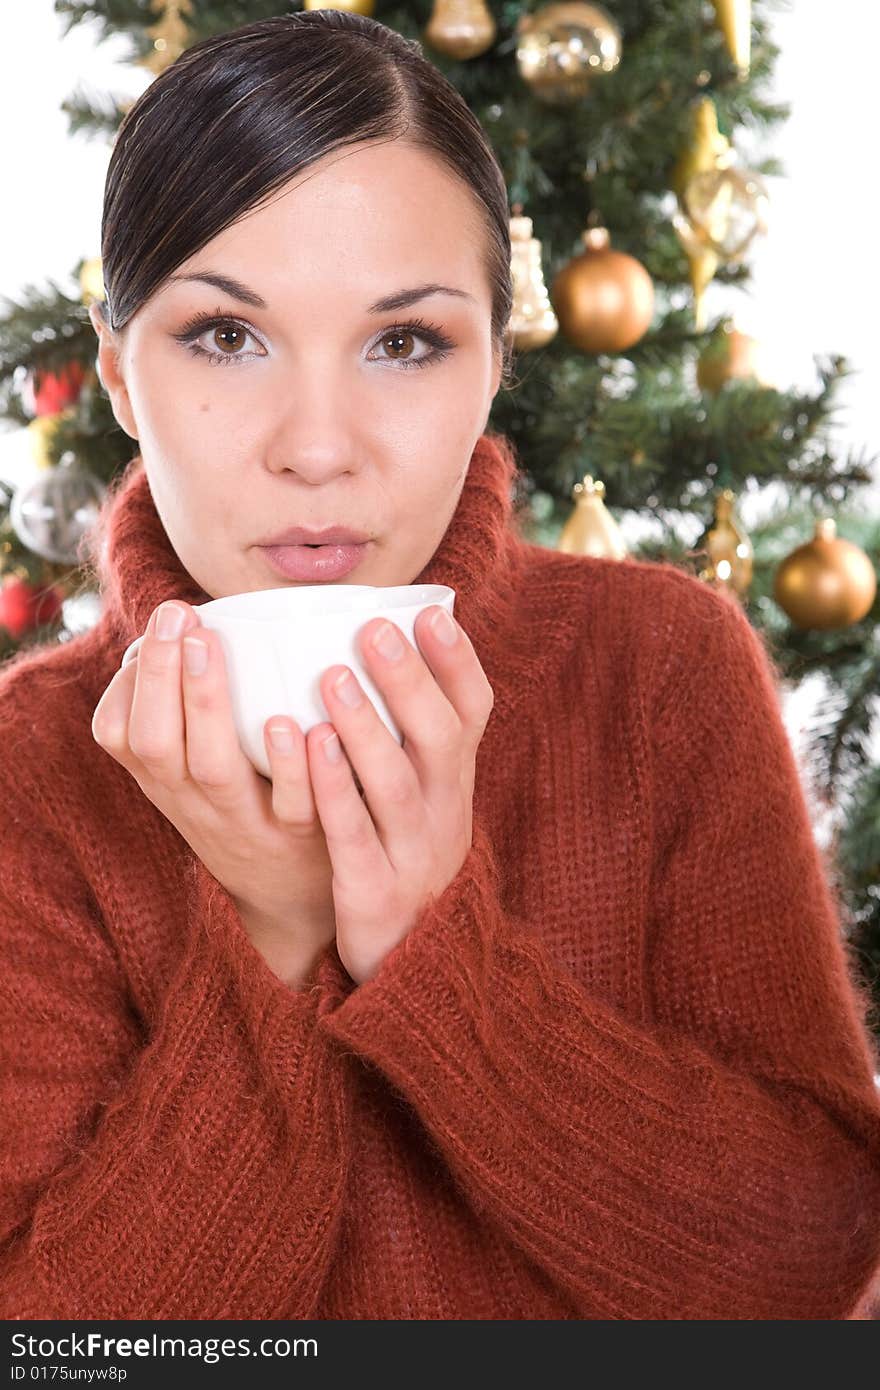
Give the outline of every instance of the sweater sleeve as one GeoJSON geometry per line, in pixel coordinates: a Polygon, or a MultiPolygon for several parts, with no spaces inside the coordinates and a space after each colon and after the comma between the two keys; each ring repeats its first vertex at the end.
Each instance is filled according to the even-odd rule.
{"type": "Polygon", "coordinates": [[[847,1319],[857,1316],[880,1257],[880,1111],[861,989],[851,972],[764,648],[739,606],[682,575],[672,590],[690,600],[666,627],[653,705],[655,806],[651,896],[642,943],[649,1023],[626,1016],[556,963],[540,938],[540,923],[519,920],[501,906],[499,865],[484,828],[476,820],[472,847],[459,873],[369,980],[322,1017],[319,1027],[378,1067],[417,1112],[475,1212],[544,1272],[581,1318],[670,1319],[847,1319]]]}
{"type": "Polygon", "coordinates": [[[35,814],[11,815],[6,801],[0,843],[0,1108],[4,1133],[0,1153],[0,1316],[9,1319],[299,1319],[311,1316],[333,1253],[348,1158],[347,1100],[338,1062],[315,1020],[351,982],[333,947],[324,949],[307,988],[294,992],[275,976],[249,941],[231,898],[193,855],[198,886],[178,926],[186,938],[145,1038],[143,1022],[131,1007],[123,971],[90,887],[67,847],[35,814]]]}

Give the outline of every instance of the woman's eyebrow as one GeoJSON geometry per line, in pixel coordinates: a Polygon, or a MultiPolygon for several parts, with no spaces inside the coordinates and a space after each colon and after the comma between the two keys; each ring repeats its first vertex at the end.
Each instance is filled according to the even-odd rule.
{"type": "MultiPolygon", "coordinates": [[[[433,283],[429,283],[399,291],[383,297],[367,307],[366,312],[370,314],[384,313],[404,308],[424,298],[439,294],[451,295],[476,303],[474,296],[463,290],[433,283]]],[[[269,308],[266,301],[253,290],[231,277],[210,271],[203,271],[187,274],[169,276],[170,281],[201,281],[246,304],[261,309],[269,308]]]]}
{"type": "Polygon", "coordinates": [[[432,283],[428,283],[408,289],[401,290],[381,298],[367,308],[366,312],[370,314],[384,313],[404,308],[417,301],[438,294],[444,294],[459,297],[475,304],[476,300],[472,295],[460,289],[432,283]]]}

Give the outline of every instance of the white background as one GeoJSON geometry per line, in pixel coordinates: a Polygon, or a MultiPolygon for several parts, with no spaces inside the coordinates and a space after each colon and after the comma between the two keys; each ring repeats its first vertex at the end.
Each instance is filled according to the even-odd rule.
{"type": "MultiPolygon", "coordinates": [[[[792,103],[792,117],[769,139],[752,146],[782,158],[787,177],[768,181],[773,208],[770,232],[749,257],[754,276],[748,293],[717,285],[709,290],[708,313],[734,312],[740,327],[760,338],[778,388],[815,384],[814,354],[841,353],[858,373],[842,388],[837,433],[841,448],[880,453],[880,393],[873,359],[879,319],[873,123],[877,52],[873,36],[873,5],[856,0],[798,0],[795,6],[780,0],[772,21],[781,50],[773,96],[792,103]]],[[[65,38],[50,0],[6,1],[0,8],[0,51],[4,56],[6,212],[0,224],[0,295],[16,297],[27,284],[45,288],[49,278],[70,294],[79,292],[70,272],[78,257],[100,255],[101,198],[111,146],[104,138],[70,137],[61,102],[79,88],[97,100],[108,93],[133,100],[152,80],[150,73],[125,61],[127,42],[118,36],[98,46],[96,25],[79,25],[65,38]]],[[[4,431],[0,420],[0,475],[19,482],[34,471],[24,430],[4,431]]],[[[787,720],[794,735],[805,717],[810,691],[787,703],[787,720]]],[[[866,505],[880,508],[880,465],[874,465],[874,483],[864,495],[866,505]]],[[[743,155],[749,152],[748,136],[734,138],[743,155]]],[[[748,528],[748,498],[743,499],[741,516],[748,528]]]]}

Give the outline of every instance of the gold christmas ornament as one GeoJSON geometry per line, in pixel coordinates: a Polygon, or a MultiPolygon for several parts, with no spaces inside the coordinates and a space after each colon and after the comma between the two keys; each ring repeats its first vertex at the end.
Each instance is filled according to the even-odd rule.
{"type": "Polygon", "coordinates": [[[716,497],[714,522],[704,531],[697,544],[697,550],[708,551],[708,559],[697,577],[708,584],[732,590],[741,596],[747,592],[752,580],[753,566],[753,547],[740,522],[733,517],[735,495],[731,489],[725,489],[716,497]]]}
{"type": "Polygon", "coordinates": [[[518,37],[516,59],[520,74],[538,100],[554,106],[570,105],[584,98],[590,90],[595,79],[616,69],[620,62],[622,42],[620,29],[607,12],[598,6],[584,3],[547,4],[536,11],[521,16],[516,27],[518,37]]]}
{"type": "Polygon", "coordinates": [[[688,144],[674,166],[671,177],[671,187],[679,198],[683,198],[686,185],[695,174],[715,168],[732,160],[732,153],[729,140],[719,131],[716,108],[710,97],[702,97],[694,104],[691,116],[691,136],[688,144]]]}
{"type": "Polygon", "coordinates": [[[721,262],[733,264],[740,260],[756,235],[766,231],[769,200],[765,186],[757,173],[734,166],[734,152],[718,128],[716,108],[710,98],[702,98],[693,108],[691,141],[673,168],[671,183],[679,199],[679,208],[672,216],[673,225],[688,259],[694,299],[695,324],[699,331],[705,327],[705,293],[721,262]]]}
{"type": "Polygon", "coordinates": [[[168,68],[185,50],[192,41],[193,31],[182,17],[192,13],[192,0],[151,0],[150,11],[159,16],[158,22],[147,30],[153,42],[152,51],[139,64],[157,76],[168,68]]]}
{"type": "MultiPolygon", "coordinates": [[[[671,184],[681,203],[689,180],[699,173],[727,166],[734,156],[728,140],[719,130],[715,105],[710,97],[703,97],[692,107],[690,140],[672,171],[671,184]]],[[[706,327],[705,294],[720,264],[720,257],[708,247],[679,207],[673,217],[673,225],[688,258],[690,281],[694,297],[695,326],[699,332],[706,327]]]]}
{"type": "Polygon", "coordinates": [[[751,29],[751,0],[713,0],[718,25],[724,37],[727,48],[733,61],[743,76],[747,76],[750,65],[751,29]]]}
{"type": "Polygon", "coordinates": [[[761,373],[761,344],[754,338],[737,330],[729,321],[724,327],[721,335],[710,343],[699,358],[697,365],[697,383],[701,391],[716,395],[730,380],[754,379],[758,384],[765,385],[761,373]]]}
{"type": "Polygon", "coordinates": [[[831,517],[816,521],[813,539],[794,550],[780,565],[775,575],[773,598],[798,628],[828,630],[844,628],[863,619],[873,606],[877,588],[876,574],[869,557],[860,547],[836,535],[836,523],[831,517]]]}
{"type": "Polygon", "coordinates": [[[434,9],[424,32],[424,38],[427,44],[435,50],[462,61],[471,59],[487,51],[494,43],[497,33],[497,26],[485,0],[435,0],[434,9]]]}
{"type": "Polygon", "coordinates": [[[563,335],[581,351],[598,354],[623,351],[641,339],[651,324],[654,307],[654,288],[650,275],[640,262],[628,254],[611,249],[609,232],[603,226],[586,229],[581,235],[585,250],[562,267],[553,280],[551,298],[563,335]]]}
{"type": "Polygon", "coordinates": [[[306,0],[303,6],[304,10],[330,9],[341,10],[364,15],[368,17],[373,16],[375,5],[374,0],[306,0]]]}
{"type": "Polygon", "coordinates": [[[769,197],[762,179],[754,172],[731,164],[697,172],[687,181],[682,198],[683,212],[700,241],[723,260],[731,264],[741,260],[755,236],[766,232],[769,197]]]}
{"type": "Polygon", "coordinates": [[[105,289],[102,276],[102,261],[100,255],[84,261],[80,273],[80,284],[81,296],[84,303],[88,304],[93,301],[103,301],[105,297],[105,289]]]}
{"type": "Polygon", "coordinates": [[[556,549],[563,553],[621,560],[629,554],[621,532],[605,504],[605,488],[602,480],[595,480],[589,475],[585,475],[582,481],[575,484],[572,491],[575,508],[563,527],[556,549]]]}
{"type": "Polygon", "coordinates": [[[513,304],[508,327],[517,350],[526,351],[542,347],[556,336],[559,327],[543,277],[540,240],[532,235],[533,223],[531,218],[524,216],[512,216],[510,220],[511,252],[511,266],[513,285],[513,304]]]}

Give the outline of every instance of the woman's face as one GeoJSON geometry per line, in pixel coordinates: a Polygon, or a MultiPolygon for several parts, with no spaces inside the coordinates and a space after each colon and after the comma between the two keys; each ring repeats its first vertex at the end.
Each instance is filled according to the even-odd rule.
{"type": "Polygon", "coordinates": [[[502,368],[490,341],[491,296],[480,256],[485,236],[475,201],[466,186],[425,154],[398,141],[350,146],[302,172],[267,204],[224,231],[175,271],[115,339],[92,307],[91,319],[100,337],[99,368],[118,423],[139,445],[154,501],[167,534],[184,567],[210,597],[303,582],[283,577],[271,565],[260,544],[287,527],[349,527],[371,537],[358,565],[336,583],[410,584],[433,556],[455,510],[475,443],[485,429],[502,368]],[[431,284],[451,287],[464,295],[432,293],[403,307],[370,311],[375,301],[431,284]],[[204,282],[178,278],[198,272],[232,279],[265,302],[262,308],[204,282]],[[218,321],[180,338],[198,314],[218,321]]]}

